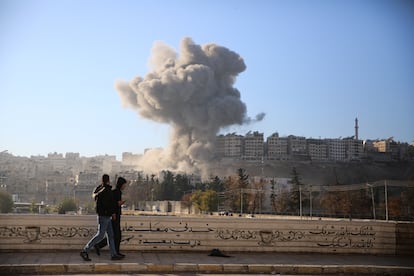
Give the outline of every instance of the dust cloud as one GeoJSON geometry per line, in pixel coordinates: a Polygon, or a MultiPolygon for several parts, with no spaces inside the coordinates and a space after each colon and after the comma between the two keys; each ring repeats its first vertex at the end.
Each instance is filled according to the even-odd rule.
{"type": "Polygon", "coordinates": [[[224,47],[214,44],[197,45],[189,38],[184,38],[181,43],[179,54],[171,47],[161,42],[154,42],[149,61],[150,71],[143,77],[138,76],[130,81],[117,81],[115,87],[120,96],[123,107],[132,109],[142,117],[156,122],[165,123],[171,126],[169,144],[166,149],[154,149],[146,151],[138,165],[142,169],[147,172],[158,172],[162,170],[167,170],[207,175],[210,162],[215,158],[215,141],[217,133],[223,128],[236,124],[241,125],[263,120],[265,114],[261,113],[252,118],[246,116],[246,104],[242,102],[240,92],[234,85],[237,75],[247,69],[243,59],[236,53],[224,47]]]}

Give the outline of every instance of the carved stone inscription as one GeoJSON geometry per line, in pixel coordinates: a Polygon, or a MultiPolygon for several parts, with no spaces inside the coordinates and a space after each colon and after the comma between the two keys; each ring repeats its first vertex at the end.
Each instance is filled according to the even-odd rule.
{"type": "Polygon", "coordinates": [[[123,236],[122,242],[125,244],[134,244],[156,248],[163,246],[167,246],[168,248],[179,247],[181,248],[185,246],[194,247],[202,245],[202,241],[196,237],[201,233],[207,234],[212,233],[216,230],[210,227],[207,222],[204,226],[192,227],[189,222],[179,222],[178,225],[165,225],[161,222],[154,221],[156,222],[141,223],[135,226],[125,224],[122,230],[123,236]]]}
{"type": "Polygon", "coordinates": [[[376,234],[373,230],[372,226],[361,226],[351,227],[345,226],[325,225],[323,226],[317,226],[315,230],[306,231],[294,230],[287,231],[279,230],[253,230],[255,231],[242,230],[218,229],[216,232],[218,238],[225,240],[258,240],[258,245],[263,246],[276,246],[280,242],[288,242],[301,241],[314,242],[316,246],[321,247],[359,248],[366,249],[373,248],[376,234]]]}
{"type": "Polygon", "coordinates": [[[324,247],[328,247],[353,248],[373,248],[376,234],[373,230],[372,226],[349,227],[347,226],[328,226],[324,225],[326,226],[319,227],[314,231],[309,231],[309,235],[317,236],[323,238],[316,244],[319,246],[324,247]]]}
{"type": "Polygon", "coordinates": [[[0,228],[0,238],[10,238],[14,237],[23,238],[23,242],[28,243],[39,242],[43,239],[54,238],[63,238],[86,237],[90,237],[96,233],[96,229],[87,228],[83,227],[45,227],[45,230],[43,230],[38,226],[4,226],[0,228]]]}
{"type": "MultiPolygon", "coordinates": [[[[122,244],[149,246],[155,248],[162,246],[166,246],[170,248],[177,246],[181,247],[185,246],[194,247],[201,245],[202,242],[197,238],[197,234],[203,233],[205,234],[212,233],[216,230],[208,226],[208,223],[201,227],[192,227],[186,222],[180,222],[176,225],[165,225],[158,221],[153,222],[149,222],[136,225],[131,225],[125,224],[122,228],[122,244]]],[[[0,226],[0,238],[15,238],[22,239],[22,243],[40,243],[47,239],[54,239],[91,238],[96,232],[96,228],[78,227],[65,227],[15,226],[0,226]]]]}
{"type": "MultiPolygon", "coordinates": [[[[240,241],[246,242],[251,247],[273,247],[278,248],[301,247],[326,248],[333,251],[340,249],[352,249],[357,252],[361,250],[365,252],[375,247],[376,233],[373,226],[361,224],[344,225],[343,223],[330,223],[312,224],[303,231],[304,224],[300,224],[300,229],[295,230],[295,224],[290,225],[294,230],[286,230],[287,227],[270,229],[266,227],[249,229],[250,224],[242,223],[226,228],[224,222],[210,224],[189,219],[187,220],[165,221],[161,219],[140,221],[130,221],[122,226],[122,243],[130,248],[140,248],[144,247],[153,248],[193,248],[202,246],[206,249],[213,244],[221,244],[225,241],[226,246],[237,248],[240,241]]],[[[34,225],[18,226],[2,225],[0,229],[0,239],[13,239],[16,243],[31,244],[41,244],[50,240],[65,240],[63,243],[82,244],[92,237],[96,232],[96,227],[68,226],[38,226],[34,225]],[[73,238],[75,242],[70,242],[73,238]]]]}

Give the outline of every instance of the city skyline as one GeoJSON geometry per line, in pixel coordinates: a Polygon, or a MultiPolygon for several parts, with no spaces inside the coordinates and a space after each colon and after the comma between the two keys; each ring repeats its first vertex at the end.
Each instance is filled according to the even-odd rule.
{"type": "Polygon", "coordinates": [[[309,138],[331,138],[348,137],[354,135],[354,118],[359,118],[359,140],[393,138],[397,141],[411,143],[414,139],[414,130],[412,126],[414,94],[414,52],[414,8],[406,1],[330,1],[316,1],[309,3],[302,1],[263,1],[251,2],[229,1],[210,1],[194,3],[190,1],[120,1],[116,3],[107,1],[15,1],[3,0],[0,5],[2,15],[0,31],[0,103],[0,152],[6,150],[16,156],[46,155],[55,152],[79,152],[82,156],[113,155],[120,157],[122,152],[142,153],[147,148],[167,147],[172,131],[172,125],[146,119],[121,105],[121,100],[114,87],[117,80],[129,81],[137,76],[145,77],[151,70],[148,62],[155,42],[160,41],[178,52],[183,38],[189,37],[198,45],[215,44],[236,52],[244,61],[246,68],[236,75],[233,87],[240,92],[240,99],[246,106],[246,118],[254,118],[256,114],[266,113],[263,119],[221,128],[217,134],[236,133],[243,135],[250,131],[260,131],[266,138],[276,132],[281,136],[294,135],[309,138]]]}
{"type": "MultiPolygon", "coordinates": [[[[405,143],[409,145],[414,146],[414,141],[410,143],[399,141],[393,140],[393,137],[384,138],[380,139],[367,139],[363,140],[354,138],[359,134],[359,126],[358,128],[358,132],[355,131],[353,135],[346,136],[342,137],[328,137],[320,138],[299,136],[294,134],[280,135],[276,131],[267,136],[262,132],[253,130],[246,132],[248,133],[242,134],[233,132],[231,133],[222,133],[217,135],[217,139],[220,136],[236,135],[245,138],[249,135],[257,133],[258,134],[263,134],[263,143],[265,144],[267,143],[267,139],[273,137],[273,135],[277,134],[279,138],[286,139],[291,136],[296,137],[303,137],[307,140],[312,140],[317,139],[322,141],[333,140],[346,140],[350,138],[355,139],[362,142],[369,141],[383,141],[391,139],[397,143],[405,143]]],[[[124,153],[136,155],[143,155],[146,150],[155,149],[153,148],[147,148],[142,152],[124,152],[116,154],[98,153],[92,157],[92,155],[88,156],[84,155],[79,151],[67,152],[63,152],[51,151],[46,154],[42,154],[26,156],[20,156],[13,153],[7,150],[3,150],[1,153],[6,153],[10,154],[14,156],[23,157],[39,157],[41,156],[46,157],[50,155],[56,155],[56,154],[65,156],[67,158],[66,154],[79,154],[79,157],[86,157],[86,158],[102,156],[114,156],[118,161],[122,160],[122,156],[124,153]]]]}

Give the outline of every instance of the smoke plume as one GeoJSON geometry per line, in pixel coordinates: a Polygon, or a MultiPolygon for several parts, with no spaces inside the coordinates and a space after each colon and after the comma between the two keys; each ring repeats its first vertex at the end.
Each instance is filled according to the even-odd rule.
{"type": "Polygon", "coordinates": [[[145,153],[139,166],[146,171],[158,171],[165,168],[174,171],[201,173],[205,175],[208,171],[208,164],[214,157],[214,145],[216,136],[221,128],[236,124],[244,124],[262,120],[265,114],[260,112],[254,120],[246,116],[246,105],[240,100],[240,93],[234,86],[237,75],[245,70],[246,66],[242,58],[236,53],[224,47],[215,44],[197,45],[189,38],[184,38],[181,43],[181,47],[179,56],[171,47],[160,42],[154,43],[149,61],[151,70],[144,78],[138,76],[128,82],[122,81],[116,82],[116,87],[124,107],[133,109],[142,117],[158,122],[170,124],[172,131],[169,146],[163,150],[158,149],[150,150],[145,153]]]}

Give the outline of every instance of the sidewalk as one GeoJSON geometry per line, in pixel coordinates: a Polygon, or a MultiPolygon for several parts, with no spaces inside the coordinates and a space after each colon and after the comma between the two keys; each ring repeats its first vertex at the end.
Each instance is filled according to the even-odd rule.
{"type": "Polygon", "coordinates": [[[251,252],[239,253],[233,253],[223,252],[231,257],[218,257],[208,256],[210,252],[125,252],[126,256],[123,260],[111,262],[108,251],[104,250],[99,257],[93,251],[89,254],[92,261],[88,262],[82,261],[78,251],[40,252],[0,253],[0,275],[32,274],[43,275],[60,274],[140,273],[144,274],[171,273],[184,274],[199,273],[223,274],[236,273],[255,274],[326,275],[339,274],[346,275],[414,275],[414,256],[384,256],[353,254],[352,255],[332,254],[268,253],[255,253],[251,252]]]}

